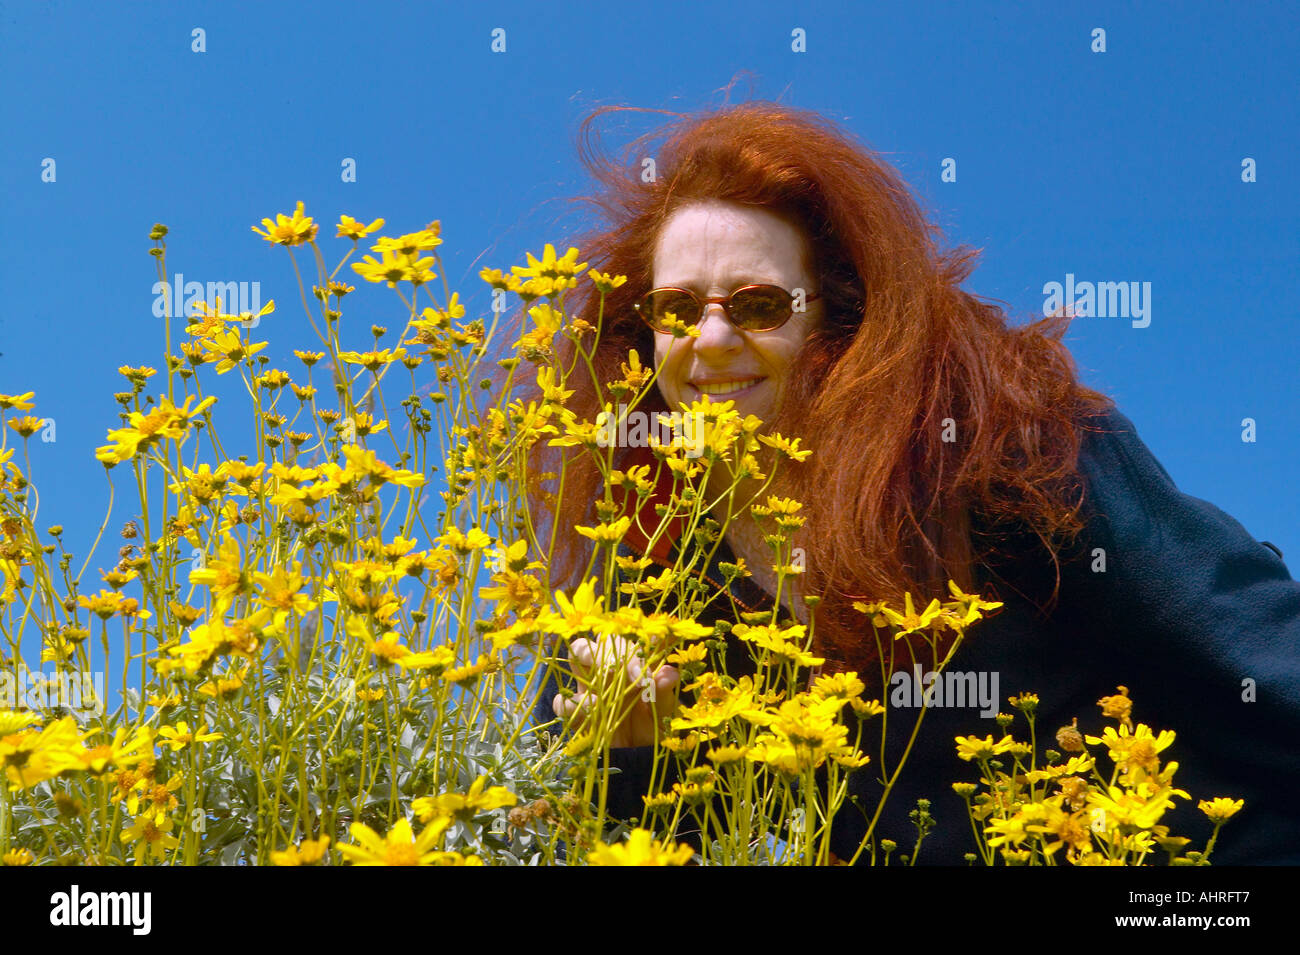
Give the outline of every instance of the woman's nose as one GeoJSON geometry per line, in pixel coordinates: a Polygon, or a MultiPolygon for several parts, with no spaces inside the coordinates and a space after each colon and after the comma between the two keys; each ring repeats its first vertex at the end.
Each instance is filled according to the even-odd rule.
{"type": "Polygon", "coordinates": [[[701,352],[725,352],[740,349],[744,341],[738,330],[729,320],[721,303],[711,303],[705,307],[698,324],[700,335],[694,342],[694,348],[701,352]]]}

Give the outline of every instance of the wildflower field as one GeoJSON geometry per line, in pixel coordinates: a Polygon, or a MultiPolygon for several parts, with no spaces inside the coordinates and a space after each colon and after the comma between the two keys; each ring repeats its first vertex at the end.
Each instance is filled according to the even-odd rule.
{"type": "MultiPolygon", "coordinates": [[[[581,420],[565,405],[574,376],[594,375],[589,356],[602,328],[566,314],[565,293],[588,281],[602,297],[627,279],[587,269],[576,249],[481,273],[493,292],[493,311],[473,320],[442,277],[439,223],[395,238],[343,215],[329,240],[301,205],[255,230],[287,257],[285,279],[321,344],[290,371],[269,366],[258,313],[225,314],[219,301],[162,321],[161,349],[122,369],[121,418],[85,470],[87,494],[106,475],[104,534],[121,534],[117,565],[88,578],[93,555],[67,551],[61,527],[37,522],[38,492],[26,444],[43,428],[36,394],[0,394],[5,423],[0,460],[0,690],[0,855],[6,865],[446,865],[915,864],[933,822],[923,801],[913,812],[917,843],[901,846],[875,835],[878,805],[854,859],[832,857],[829,824],[844,801],[849,772],[879,772],[886,795],[906,765],[884,767],[871,745],[899,715],[866,692],[889,674],[822,673],[811,630],[774,612],[707,627],[696,619],[721,594],[699,583],[696,561],[723,536],[702,492],[711,469],[769,483],[780,466],[810,453],[721,401],[682,409],[705,423],[692,448],[679,440],[654,446],[655,466],[618,471],[600,421],[581,420]],[[550,579],[555,530],[535,526],[527,494],[563,495],[565,472],[529,475],[527,451],[537,442],[596,459],[605,478],[597,525],[575,529],[594,544],[584,584],[566,591],[550,579]],[[645,807],[635,821],[610,818],[608,760],[631,711],[655,697],[649,674],[666,662],[681,669],[682,701],[662,715],[645,807]],[[670,473],[675,491],[658,527],[639,527],[653,541],[677,520],[701,546],[670,568],[618,552],[633,519],[618,502],[645,502],[661,476],[670,473]],[[83,674],[108,673],[117,688],[80,707],[32,705],[42,672],[87,689],[83,674]],[[540,686],[556,672],[579,719],[538,722],[533,713],[540,686]],[[212,411],[241,408],[255,454],[227,455],[212,411]],[[406,323],[399,332],[350,322],[350,314],[398,307],[406,323]],[[755,675],[728,675],[724,652],[730,639],[754,656],[755,675]],[[520,338],[506,316],[517,305],[528,315],[520,338]],[[560,339],[574,342],[572,365],[561,362],[560,339]],[[112,522],[121,502],[141,519],[112,522]],[[566,653],[576,639],[600,652],[566,653]]],[[[934,782],[967,800],[972,862],[991,865],[1207,863],[1220,827],[1242,804],[1221,796],[1198,804],[1216,826],[1207,846],[1194,847],[1159,821],[1184,793],[1163,756],[1175,733],[1134,723],[1126,689],[1101,700],[1097,731],[1035,726],[1036,687],[1012,697],[995,736],[953,740],[972,777],[934,782]]],[[[952,586],[947,594],[857,605],[886,662],[898,636],[921,635],[940,673],[994,604],[952,586]]],[[[800,569],[790,553],[801,503],[766,493],[742,503],[765,531],[779,588],[800,569]]],[[[655,373],[630,352],[620,381],[594,383],[613,406],[635,407],[655,386],[655,373]]],[[[169,275],[165,226],[150,233],[158,277],[169,275]]]]}

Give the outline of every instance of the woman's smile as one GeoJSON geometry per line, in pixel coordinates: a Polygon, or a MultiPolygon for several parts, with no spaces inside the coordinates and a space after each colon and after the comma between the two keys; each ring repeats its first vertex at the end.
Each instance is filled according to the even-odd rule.
{"type": "Polygon", "coordinates": [[[711,398],[720,398],[725,396],[730,400],[734,400],[744,394],[748,394],[767,379],[763,377],[749,376],[736,376],[731,378],[719,379],[705,379],[693,380],[687,383],[700,395],[706,394],[711,398]]]}

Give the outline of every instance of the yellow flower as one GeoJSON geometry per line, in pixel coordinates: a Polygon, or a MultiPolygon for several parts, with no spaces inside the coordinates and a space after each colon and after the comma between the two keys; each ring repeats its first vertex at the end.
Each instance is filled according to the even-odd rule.
{"type": "Polygon", "coordinates": [[[563,257],[557,259],[555,247],[547,242],[544,248],[543,258],[539,261],[530,253],[526,253],[528,267],[512,266],[512,272],[519,277],[548,278],[566,278],[574,276],[584,269],[588,263],[576,263],[580,250],[571,246],[563,257]]]}
{"type": "MultiPolygon", "coordinates": [[[[355,477],[365,476],[369,478],[372,485],[380,486],[389,482],[405,487],[421,487],[425,482],[425,476],[403,469],[395,469],[378,459],[373,450],[347,445],[342,450],[348,465],[346,474],[355,477]]],[[[364,423],[362,419],[369,417],[358,415],[358,433],[364,423]]],[[[350,483],[342,480],[336,473],[336,480],[341,484],[350,483]]]]}
{"type": "Polygon", "coordinates": [[[139,727],[128,741],[128,730],[122,726],[115,730],[112,741],[75,753],[77,767],[96,775],[101,775],[108,767],[110,763],[120,768],[125,768],[143,761],[152,761],[154,732],[146,727],[139,727]]]}
{"type": "Polygon", "coordinates": [[[796,625],[782,629],[770,625],[760,626],[751,626],[744,624],[736,624],[731,634],[745,641],[799,666],[814,667],[824,663],[825,659],[804,650],[802,645],[806,639],[806,626],[796,625]]]}
{"type": "Polygon", "coordinates": [[[151,694],[147,700],[147,704],[161,712],[178,706],[183,702],[181,696],[174,694],[158,695],[160,694],[151,694]]]}
{"type": "Polygon", "coordinates": [[[548,304],[544,303],[529,308],[528,313],[535,323],[535,327],[524,335],[515,345],[516,348],[523,346],[542,347],[550,345],[556,333],[560,331],[563,321],[563,316],[561,312],[553,308],[548,304]]]}
{"type": "Polygon", "coordinates": [[[158,732],[173,752],[179,751],[192,743],[199,743],[222,739],[224,734],[216,733],[206,733],[207,725],[202,725],[197,731],[191,732],[188,723],[180,720],[175,726],[166,725],[161,727],[158,732]]]}
{"type": "Polygon", "coordinates": [[[1036,824],[1026,826],[1027,831],[1037,834],[1043,839],[1043,851],[1049,857],[1063,845],[1067,846],[1067,854],[1072,862],[1078,858],[1079,854],[1087,852],[1092,848],[1091,819],[1088,811],[1067,812],[1060,806],[1058,798],[1040,805],[1042,812],[1040,821],[1036,824]],[[1056,837],[1054,841],[1046,841],[1049,836],[1056,837]]]}
{"type": "Polygon", "coordinates": [[[264,462],[259,462],[254,465],[250,465],[234,460],[224,460],[218,468],[218,474],[227,477],[246,489],[259,480],[266,466],[264,462]]]}
{"type": "Polygon", "coordinates": [[[436,228],[429,228],[412,233],[405,234],[397,238],[386,237],[382,236],[377,238],[376,242],[371,249],[378,252],[394,252],[406,256],[415,256],[418,252],[431,250],[442,244],[436,228]]]}
{"type": "Polygon", "coordinates": [[[245,343],[238,330],[227,329],[217,332],[213,335],[202,340],[202,345],[206,350],[207,361],[215,361],[217,374],[223,374],[237,367],[240,362],[258,353],[267,346],[267,342],[255,343],[245,343]]]}
{"type": "MultiPolygon", "coordinates": [[[[1016,696],[1010,697],[1008,701],[1012,707],[1026,714],[1026,716],[1032,717],[1036,712],[1039,702],[1039,698],[1036,694],[1026,692],[1016,696]]],[[[950,581],[950,586],[954,586],[950,581]]]]}
{"type": "Polygon", "coordinates": [[[995,755],[1007,752],[1015,742],[1008,734],[995,743],[991,735],[982,740],[972,736],[956,738],[958,757],[966,761],[990,759],[995,755]]]}
{"type": "Polygon", "coordinates": [[[187,325],[186,331],[196,338],[207,338],[225,329],[227,323],[236,320],[236,316],[222,312],[222,298],[217,297],[213,306],[203,301],[195,301],[190,304],[192,311],[186,318],[187,325]]]}
{"type": "Polygon", "coordinates": [[[569,288],[576,287],[577,280],[570,277],[534,277],[521,280],[518,276],[510,276],[516,284],[511,287],[526,303],[542,296],[553,296],[560,293],[569,288]]]}
{"type": "Polygon", "coordinates": [[[594,541],[606,543],[616,543],[621,540],[631,525],[631,516],[625,516],[611,524],[607,523],[601,523],[594,527],[588,527],[575,525],[573,529],[583,536],[594,541]]]}
{"type": "Polygon", "coordinates": [[[703,643],[695,643],[685,648],[676,650],[668,655],[665,662],[678,666],[688,666],[692,664],[703,662],[708,656],[708,646],[703,643]]]}
{"type": "Polygon", "coordinates": [[[352,263],[351,267],[360,276],[370,282],[386,282],[390,288],[395,288],[399,281],[409,281],[416,285],[421,285],[437,277],[429,267],[433,262],[433,258],[420,258],[417,252],[409,255],[386,250],[381,253],[381,260],[375,260],[371,255],[363,256],[363,261],[359,263],[352,263]]]}
{"type": "Polygon", "coordinates": [[[363,225],[358,221],[347,215],[341,215],[337,228],[336,237],[343,237],[350,238],[355,241],[382,227],[386,223],[383,218],[374,219],[369,225],[363,225]]]}
{"type": "Polygon", "coordinates": [[[122,831],[120,840],[124,843],[135,843],[134,856],[137,865],[143,864],[146,856],[151,855],[159,862],[164,861],[168,850],[176,848],[180,841],[170,833],[176,823],[163,812],[152,813],[152,811],[137,818],[132,826],[122,831]]]}
{"type": "Polygon", "coordinates": [[[192,420],[200,416],[217,400],[211,396],[204,399],[192,410],[188,407],[195,396],[189,396],[180,408],[175,407],[167,397],[161,398],[159,404],[147,414],[136,412],[129,413],[129,427],[110,430],[107,437],[113,444],[96,449],[96,456],[102,463],[117,464],[135,457],[140,451],[166,439],[182,441],[187,437],[192,420]]]}
{"type": "Polygon", "coordinates": [[[271,860],[274,865],[288,867],[310,865],[315,865],[323,859],[330,843],[330,837],[326,835],[316,839],[304,839],[298,846],[289,846],[285,851],[273,851],[270,855],[271,860]]]}
{"type": "MultiPolygon", "coordinates": [[[[352,419],[357,435],[364,436],[382,431],[387,429],[388,423],[386,419],[375,421],[372,415],[358,412],[352,419]]],[[[349,452],[361,450],[352,446],[348,446],[343,449],[345,456],[349,456],[349,452]]],[[[366,453],[373,457],[373,453],[367,449],[366,453]]],[[[403,471],[399,473],[406,474],[410,472],[403,471]]]]}
{"type": "Polygon", "coordinates": [[[437,817],[460,818],[466,821],[478,813],[518,804],[518,798],[503,786],[486,787],[487,776],[478,776],[466,794],[446,793],[436,796],[416,798],[412,803],[412,808],[422,822],[429,822],[437,817]]]}
{"type": "Polygon", "coordinates": [[[653,835],[650,831],[638,828],[631,832],[626,843],[611,845],[600,843],[588,854],[588,864],[596,866],[683,866],[694,857],[692,846],[675,844],[668,840],[661,842],[653,839],[653,835]]]}
{"type": "Polygon", "coordinates": [[[400,818],[392,827],[386,836],[381,838],[375,831],[361,823],[352,823],[350,832],[360,845],[338,845],[337,850],[355,866],[419,866],[457,864],[481,864],[476,857],[461,857],[459,853],[438,851],[433,848],[450,825],[450,819],[438,819],[425,827],[418,838],[414,836],[409,821],[400,818]]]}
{"type": "Polygon", "coordinates": [[[604,432],[601,425],[591,421],[579,421],[574,415],[566,412],[564,418],[565,434],[561,437],[551,439],[547,444],[552,447],[585,447],[593,450],[600,446],[604,432]]]}
{"type": "Polygon", "coordinates": [[[464,686],[469,686],[481,675],[485,672],[494,671],[498,668],[495,662],[488,656],[480,655],[475,663],[447,670],[441,675],[444,680],[464,686]]]}
{"type": "Polygon", "coordinates": [[[652,796],[641,796],[646,811],[651,812],[661,809],[671,809],[677,804],[679,796],[678,792],[675,791],[667,793],[659,793],[652,796]]]}
{"type": "Polygon", "coordinates": [[[152,762],[143,765],[149,769],[148,778],[142,774],[136,791],[130,792],[127,801],[128,811],[134,815],[139,811],[139,804],[142,799],[148,802],[150,812],[170,811],[178,806],[179,802],[174,793],[183,784],[183,776],[179,773],[172,776],[165,785],[153,779],[154,768],[152,762]]]}
{"type": "Polygon", "coordinates": [[[29,392],[19,395],[0,394],[0,410],[8,410],[12,408],[19,410],[31,410],[34,406],[34,392],[29,392]]]}
{"type": "Polygon", "coordinates": [[[1219,797],[1208,801],[1203,800],[1198,803],[1198,809],[1208,817],[1214,824],[1219,825],[1225,822],[1238,812],[1244,805],[1244,800],[1239,799],[1233,800],[1227,797],[1219,797]]]}
{"type": "Polygon", "coordinates": [[[887,607],[887,603],[883,601],[872,602],[854,601],[852,607],[859,612],[871,617],[871,623],[874,628],[885,628],[889,622],[882,611],[887,607]]]}
{"type": "Polygon", "coordinates": [[[719,728],[734,718],[748,715],[758,711],[759,705],[755,697],[752,679],[748,676],[739,678],[733,690],[724,686],[719,675],[710,671],[702,674],[700,679],[685,689],[695,693],[695,704],[681,708],[671,724],[673,731],[719,728]]]}
{"type": "Polygon", "coordinates": [[[812,454],[812,450],[799,450],[800,439],[796,438],[791,441],[778,434],[770,435],[757,435],[759,441],[779,451],[796,462],[803,462],[812,454]]]}
{"type": "Polygon", "coordinates": [[[287,373],[278,369],[272,369],[254,377],[254,385],[272,391],[281,389],[291,383],[287,373]]]}
{"type": "Polygon", "coordinates": [[[97,595],[79,595],[78,600],[79,606],[85,607],[103,619],[107,619],[120,613],[126,616],[134,615],[138,612],[140,616],[144,617],[148,615],[148,611],[138,611],[138,601],[134,598],[128,598],[115,591],[101,590],[97,595]]]}
{"type": "Polygon", "coordinates": [[[1160,771],[1158,754],[1174,742],[1175,732],[1167,730],[1161,731],[1157,738],[1146,724],[1140,724],[1131,733],[1128,725],[1121,725],[1118,734],[1113,727],[1106,727],[1102,737],[1088,736],[1084,738],[1090,746],[1100,743],[1106,746],[1112,759],[1123,774],[1137,778],[1160,771]]]}
{"type": "Polygon", "coordinates": [[[480,598],[499,602],[497,613],[511,612],[522,613],[539,603],[543,595],[543,586],[540,580],[532,575],[519,573],[514,569],[504,568],[491,576],[495,586],[479,588],[480,598]]]}
{"type": "MultiPolygon", "coordinates": [[[[951,579],[947,586],[955,599],[945,604],[948,622],[955,629],[962,629],[983,618],[986,611],[995,610],[1003,606],[1003,602],[987,601],[978,596],[964,593],[951,579]]],[[[1026,693],[1025,698],[1031,696],[1026,693]]]]}
{"type": "Polygon", "coordinates": [[[117,368],[118,372],[131,381],[142,383],[157,373],[156,369],[147,366],[135,367],[124,365],[117,368]]]}
{"type": "Polygon", "coordinates": [[[352,351],[339,352],[339,359],[350,364],[358,364],[373,372],[393,362],[402,360],[406,354],[406,349],[400,347],[393,350],[388,349],[378,350],[373,350],[363,353],[352,351]]]}
{"type": "Polygon", "coordinates": [[[1032,784],[1055,778],[1087,772],[1093,768],[1095,761],[1091,756],[1073,756],[1065,763],[1052,766],[1026,773],[1026,781],[1032,784]]]}
{"type": "Polygon", "coordinates": [[[700,735],[696,733],[690,733],[682,737],[666,737],[659,742],[663,748],[671,752],[688,753],[697,748],[701,741],[700,735]]]}
{"type": "Polygon", "coordinates": [[[199,686],[198,692],[216,699],[231,696],[238,692],[243,686],[246,670],[232,672],[226,676],[220,676],[199,686]]]}
{"type": "Polygon", "coordinates": [[[39,730],[31,730],[0,736],[0,766],[4,767],[12,791],[29,787],[59,775],[63,770],[78,768],[79,758],[85,751],[81,744],[81,735],[72,717],[65,717],[39,730]]]}
{"type": "Polygon", "coordinates": [[[293,353],[297,357],[309,368],[319,361],[324,357],[324,353],[298,350],[295,349],[293,353]]]}
{"type": "Polygon", "coordinates": [[[745,759],[749,752],[747,747],[732,745],[727,745],[706,750],[705,756],[716,766],[731,764],[745,759]]]}
{"type": "Polygon", "coordinates": [[[34,712],[26,711],[0,710],[0,738],[23,730],[31,724],[37,721],[38,717],[34,712]]]}
{"type": "Polygon", "coordinates": [[[30,850],[23,848],[12,849],[4,853],[0,858],[0,862],[5,866],[21,867],[22,866],[30,866],[34,861],[34,857],[30,850]]]}
{"type": "Polygon", "coordinates": [[[986,834],[992,834],[988,841],[988,846],[995,848],[1001,846],[1017,846],[1030,836],[1026,829],[1026,818],[1018,812],[1009,819],[992,819],[985,829],[986,834]]]}
{"type": "Polygon", "coordinates": [[[247,592],[251,589],[251,582],[245,568],[237,539],[231,535],[225,535],[219,545],[218,554],[207,559],[206,565],[190,570],[189,577],[190,586],[208,586],[214,598],[223,601],[247,592]]]}
{"type": "Polygon", "coordinates": [[[455,661],[456,657],[454,649],[445,645],[441,645],[430,651],[410,652],[393,660],[403,670],[431,670],[435,675],[440,674],[455,661]]]}
{"type": "Polygon", "coordinates": [[[598,291],[603,294],[607,294],[627,283],[627,276],[621,275],[613,275],[595,270],[589,270],[588,275],[598,291]]]}
{"type": "Polygon", "coordinates": [[[492,544],[492,538],[476,526],[471,528],[468,533],[462,532],[458,527],[452,526],[446,533],[436,538],[436,542],[446,546],[459,553],[468,554],[476,550],[484,549],[492,544]]]}
{"type": "Polygon", "coordinates": [[[313,241],[319,229],[313,222],[312,218],[303,216],[304,204],[299,200],[292,218],[279,213],[274,224],[268,217],[261,220],[266,231],[253,226],[251,229],[270,242],[287,246],[294,246],[313,241]]]}
{"type": "Polygon", "coordinates": [[[183,481],[175,481],[169,485],[169,490],[177,494],[186,493],[200,504],[206,504],[223,491],[228,479],[220,470],[214,474],[209,464],[204,461],[196,471],[182,465],[183,481]]]}
{"type": "Polygon", "coordinates": [[[930,626],[934,621],[942,618],[943,614],[938,598],[933,599],[926,609],[918,615],[914,609],[910,592],[905,594],[905,611],[902,615],[887,607],[882,606],[880,610],[891,623],[900,628],[895,634],[895,640],[930,626]]]}
{"type": "Polygon", "coordinates": [[[628,391],[636,392],[649,382],[654,373],[653,369],[642,366],[640,361],[639,352],[635,349],[629,349],[629,361],[620,363],[620,368],[623,378],[620,382],[611,384],[611,388],[620,387],[628,391]]]}
{"type": "Polygon", "coordinates": [[[1180,790],[1158,789],[1148,786],[1142,786],[1131,791],[1109,786],[1107,796],[1097,792],[1089,792],[1087,799],[1088,808],[1102,811],[1106,830],[1110,833],[1122,828],[1149,830],[1156,824],[1167,809],[1175,807],[1170,796],[1177,794],[1187,795],[1180,790]]]}
{"type": "Polygon", "coordinates": [[[810,692],[814,697],[822,699],[836,699],[848,701],[860,696],[865,690],[865,685],[858,677],[856,672],[849,672],[820,676],[815,680],[810,692]]]}
{"type": "Polygon", "coordinates": [[[854,767],[863,765],[869,760],[847,743],[848,729],[835,718],[844,701],[817,699],[806,694],[781,703],[776,714],[745,714],[745,719],[770,725],[771,733],[758,737],[748,756],[751,760],[763,763],[787,775],[797,775],[820,765],[828,758],[844,766],[854,767]]]}
{"type": "Polygon", "coordinates": [[[479,274],[480,278],[495,289],[504,290],[509,290],[519,285],[519,279],[512,275],[508,276],[500,269],[483,268],[479,274]]]}
{"type": "Polygon", "coordinates": [[[595,595],[596,580],[592,578],[584,582],[574,593],[572,600],[560,590],[554,591],[554,601],[559,613],[545,612],[538,618],[538,627],[566,638],[585,631],[607,629],[608,625],[603,612],[604,597],[595,595]]]}
{"type": "Polygon", "coordinates": [[[536,383],[546,402],[562,403],[576,392],[564,389],[561,383],[555,382],[555,369],[548,366],[538,369],[536,383]]]}
{"type": "Polygon", "coordinates": [[[665,329],[672,334],[674,338],[682,338],[686,337],[697,338],[703,333],[699,325],[687,325],[673,313],[669,312],[664,315],[661,323],[665,329]]]}
{"type": "Polygon", "coordinates": [[[296,562],[287,568],[283,565],[277,565],[270,575],[256,571],[253,576],[261,591],[256,600],[274,611],[274,620],[269,628],[275,635],[283,635],[286,620],[290,611],[305,615],[319,605],[306,594],[301,592],[304,582],[301,572],[301,564],[296,562]]]}

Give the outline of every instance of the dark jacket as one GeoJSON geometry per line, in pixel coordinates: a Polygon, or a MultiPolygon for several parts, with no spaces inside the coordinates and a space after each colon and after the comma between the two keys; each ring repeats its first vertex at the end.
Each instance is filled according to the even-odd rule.
{"type": "MultiPolygon", "coordinates": [[[[1300,588],[1275,550],[1253,538],[1236,520],[1206,501],[1182,494],[1121,412],[1090,420],[1081,448],[1080,470],[1086,486],[1086,531],[1062,559],[1059,601],[1046,618],[1025,595],[1050,593],[1054,572],[1034,538],[1012,543],[1014,559],[980,565],[976,581],[1006,604],[1000,612],[974,626],[948,669],[998,675],[999,711],[1012,712],[1006,697],[1029,690],[1041,697],[1037,721],[1039,749],[1052,747],[1055,731],[1077,717],[1084,732],[1097,735],[1114,721],[1102,719],[1097,700],[1124,684],[1134,700],[1133,720],[1178,734],[1161,759],[1180,763],[1173,782],[1191,795],[1160,820],[1201,849],[1212,828],[1194,804],[1220,795],[1245,799],[1245,808],[1223,827],[1212,860],[1215,864],[1300,864],[1300,588]]],[[[970,708],[932,708],[876,831],[908,852],[916,839],[908,817],[918,798],[929,798],[937,826],[923,844],[917,863],[957,864],[976,847],[963,803],[950,784],[977,780],[978,766],[958,760],[954,740],[957,735],[1003,735],[994,721],[970,708]]],[[[625,815],[637,815],[648,777],[649,747],[612,751],[611,762],[622,771],[611,780],[611,808],[625,815]]],[[[834,820],[832,849],[842,859],[854,855],[867,817],[847,803],[834,820]]],[[[881,789],[869,765],[853,774],[850,792],[870,811],[881,789]]],[[[747,578],[731,585],[731,595],[744,608],[770,609],[772,600],[747,578]]],[[[890,752],[896,761],[913,721],[910,710],[891,713],[890,752]]],[[[724,542],[704,577],[721,587],[720,563],[733,559],[724,542]]],[[[538,717],[549,721],[552,686],[539,699],[538,717]]],[[[729,672],[744,672],[743,654],[729,653],[729,672]]],[[[1102,747],[1095,747],[1103,773],[1111,767],[1102,747]]],[[[630,534],[623,553],[629,553],[644,540],[630,534]]],[[[671,564],[677,540],[657,556],[671,564]]],[[[1012,732],[1024,739],[1024,722],[1019,716],[1012,732]]],[[[863,750],[874,757],[876,747],[864,736],[863,750]]],[[[887,704],[888,688],[869,690],[887,704]]]]}

